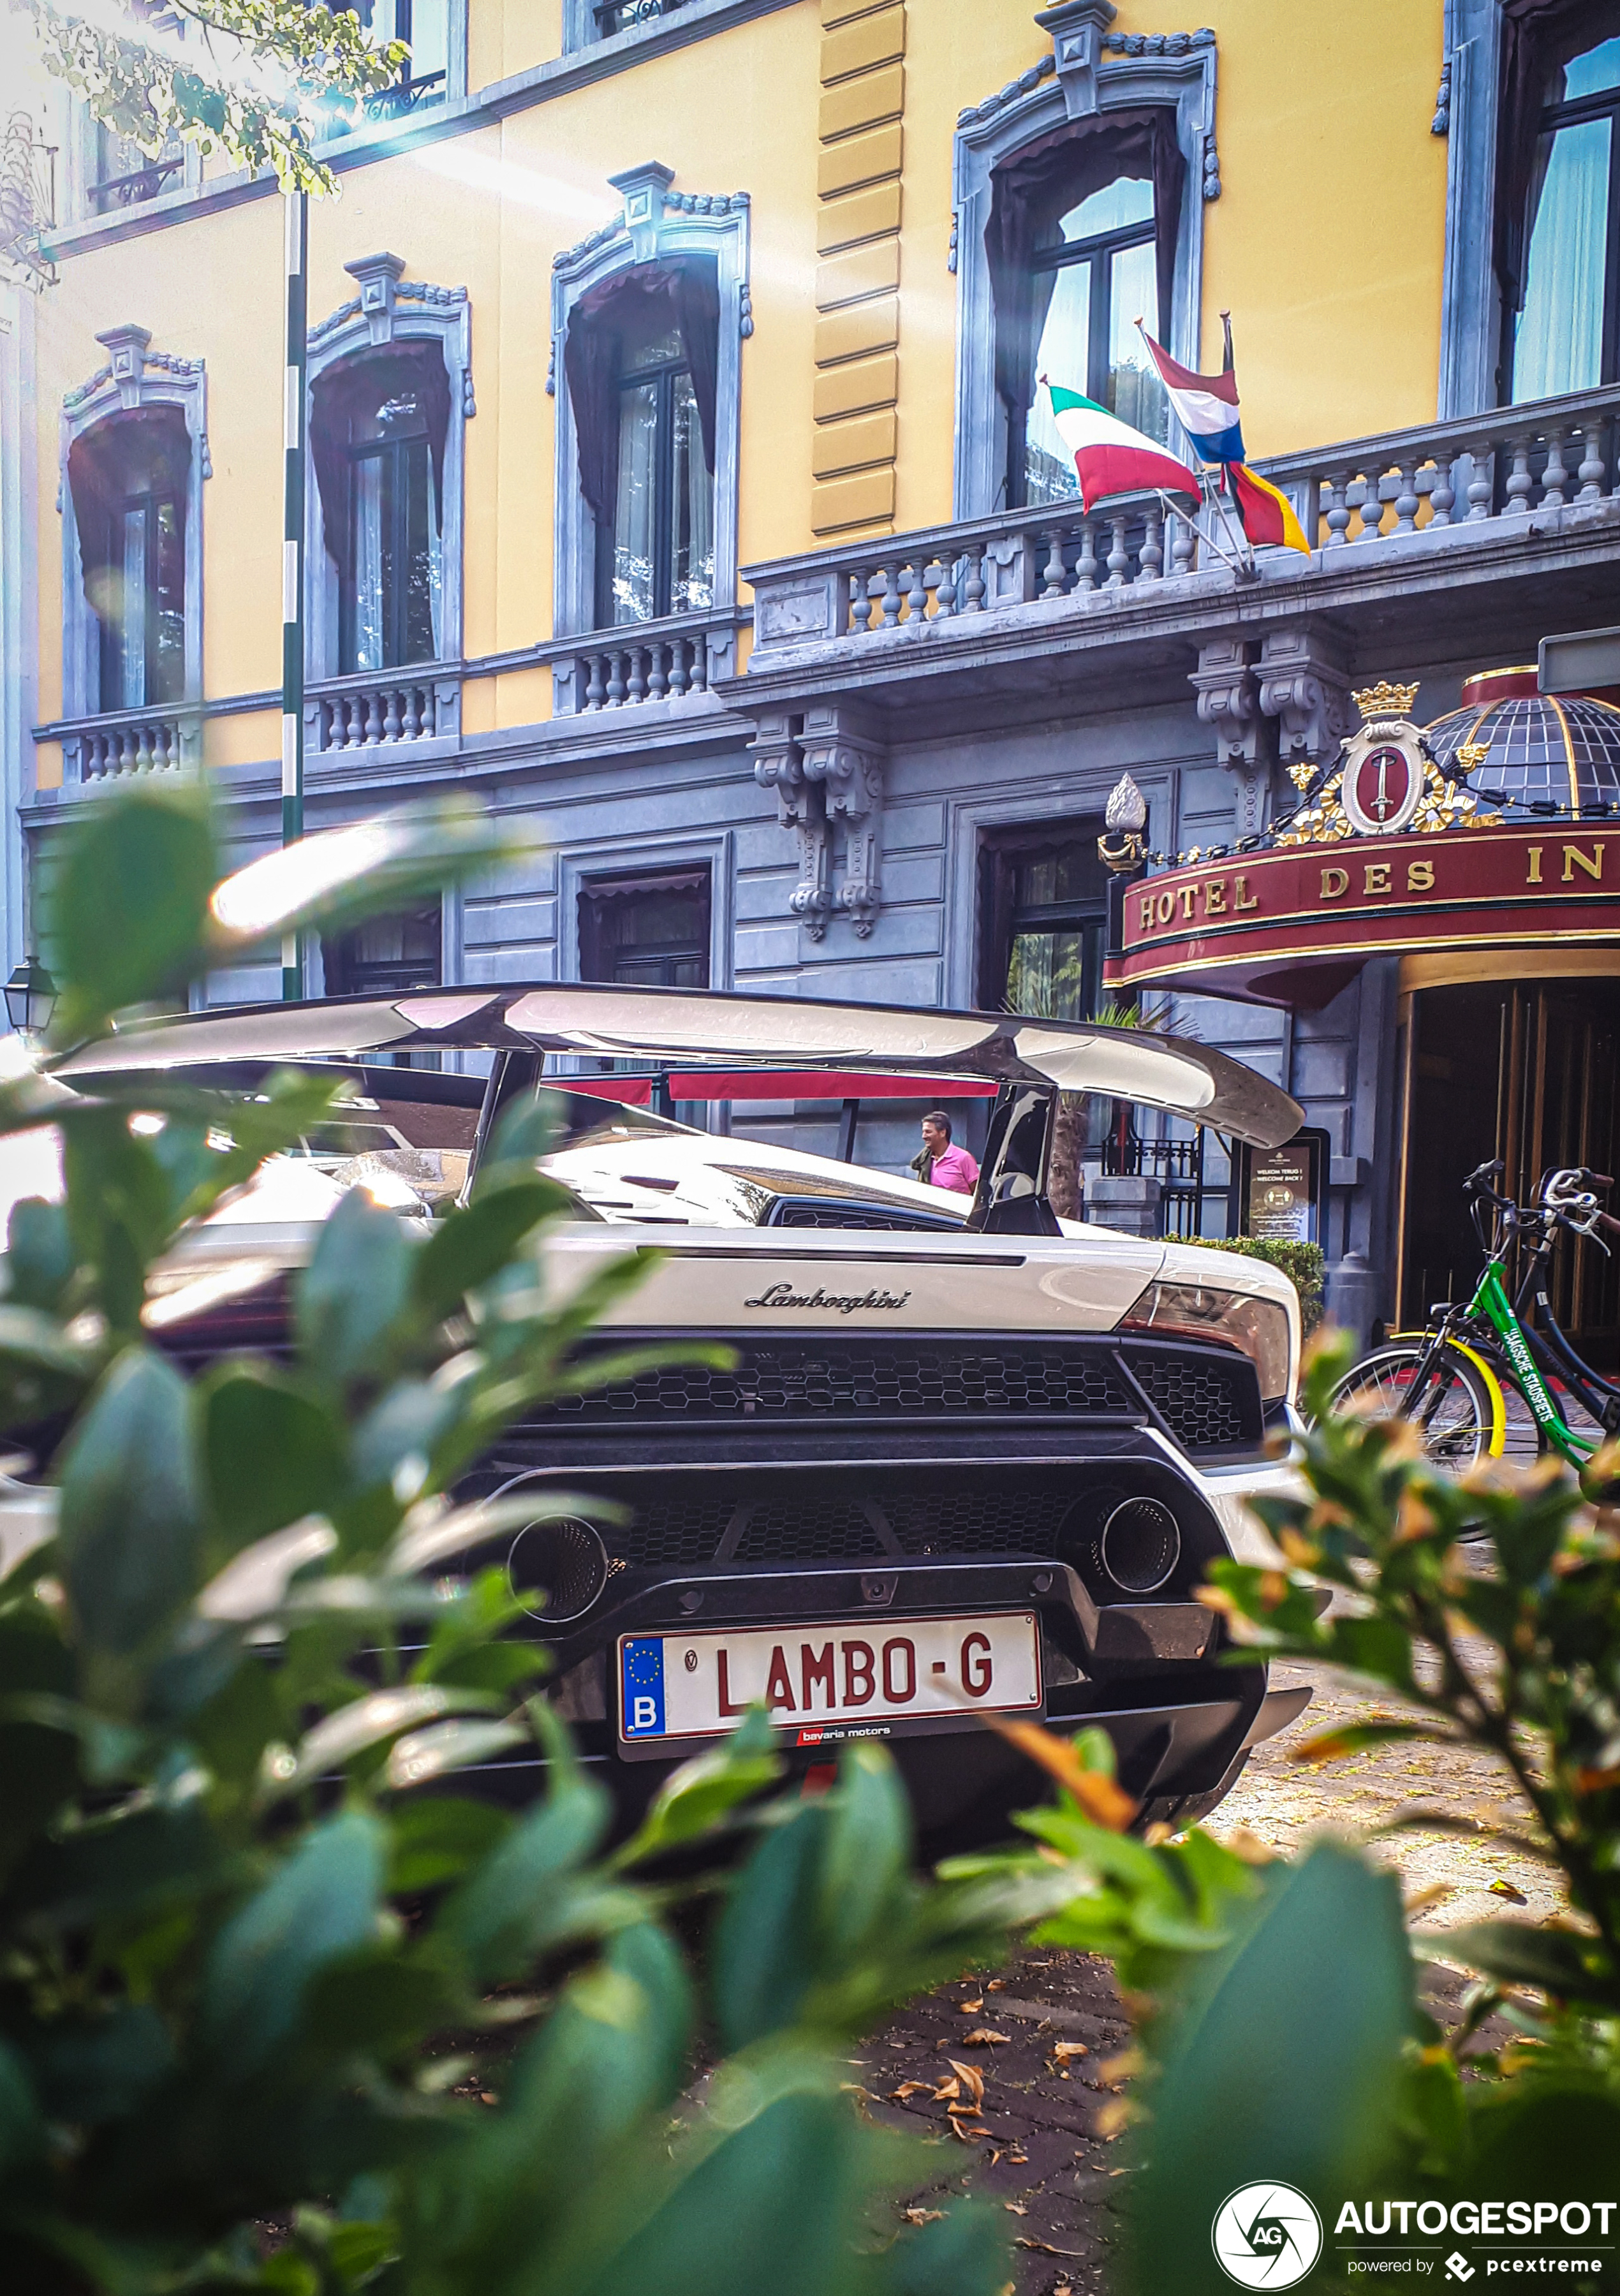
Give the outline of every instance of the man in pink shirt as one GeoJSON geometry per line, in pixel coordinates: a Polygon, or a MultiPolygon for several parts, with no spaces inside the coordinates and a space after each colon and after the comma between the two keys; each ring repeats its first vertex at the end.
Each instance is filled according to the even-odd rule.
{"type": "Polygon", "coordinates": [[[951,1120],[943,1111],[931,1111],[921,1119],[922,1147],[911,1167],[924,1183],[961,1193],[974,1194],[978,1176],[978,1163],[966,1149],[953,1144],[951,1120]]]}

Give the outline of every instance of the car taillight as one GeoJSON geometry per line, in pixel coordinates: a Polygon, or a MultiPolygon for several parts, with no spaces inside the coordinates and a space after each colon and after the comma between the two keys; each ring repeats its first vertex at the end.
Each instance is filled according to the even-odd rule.
{"type": "Polygon", "coordinates": [[[1150,1283],[1121,1320],[1119,1330],[1149,1332],[1157,1337],[1179,1336],[1234,1346],[1249,1357],[1256,1367],[1263,1400],[1269,1402],[1289,1396],[1290,1359],[1289,1316],[1281,1305],[1250,1295],[1202,1285],[1157,1282],[1150,1283]]]}

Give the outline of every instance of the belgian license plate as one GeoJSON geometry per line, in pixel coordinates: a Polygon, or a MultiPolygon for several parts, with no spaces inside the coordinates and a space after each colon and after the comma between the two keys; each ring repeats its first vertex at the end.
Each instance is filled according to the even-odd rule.
{"type": "Polygon", "coordinates": [[[886,1736],[917,1726],[962,1726],[975,1710],[1035,1714],[1043,1704],[1039,1636],[1035,1613],[892,1620],[877,1628],[851,1623],[621,1636],[619,1643],[620,1739],[626,1748],[720,1736],[738,1726],[750,1705],[764,1704],[779,1728],[791,1730],[798,1745],[831,1743],[859,1735],[886,1736]]]}

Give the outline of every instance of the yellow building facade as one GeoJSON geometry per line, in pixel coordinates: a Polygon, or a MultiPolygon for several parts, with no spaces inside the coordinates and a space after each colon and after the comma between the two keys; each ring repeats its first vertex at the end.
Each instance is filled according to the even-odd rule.
{"type": "MultiPolygon", "coordinates": [[[[372,0],[375,28],[414,42],[403,86],[324,145],[340,190],[309,207],[305,771],[311,827],[455,783],[544,824],[551,849],[529,873],[315,960],[317,992],[430,979],[602,978],[1084,1013],[1100,1001],[1109,907],[1095,840],[1122,774],[1141,791],[1152,866],[1268,837],[1353,726],[1352,690],[1395,676],[1420,685],[1425,719],[1455,710],[1472,673],[1533,660],[1542,636],[1614,621],[1620,406],[1620,38],[1600,0],[1209,1],[1200,25],[1151,0],[372,0]],[[1137,316],[1185,369],[1219,371],[1230,314],[1245,455],[1292,503],[1309,551],[1251,545],[1210,495],[1185,519],[1151,491],[1084,504],[1039,385],[1046,372],[1185,455],[1191,451],[1133,329],[1137,316]]],[[[60,106],[44,126],[61,148],[52,287],[25,299],[9,581],[36,633],[15,811],[26,843],[109,777],[203,767],[248,852],[278,835],[282,540],[282,198],[194,154],[130,155],[60,106]]],[[[1173,997],[1175,1018],[1272,1070],[1330,1138],[1329,1244],[1341,1315],[1366,1323],[1385,1306],[1396,1250],[1398,959],[1378,957],[1320,1009],[1173,997]]],[[[1620,759],[1568,787],[1570,806],[1620,804],[1620,759]]],[[[765,1109],[757,1121],[830,1140],[829,1111],[765,1109]]],[[[1215,1168],[1187,1196],[1186,1219],[1217,1226],[1215,1168]]],[[[275,993],[268,970],[217,983],[219,996],[275,993]]],[[[873,1124],[868,1152],[901,1161],[902,1128],[873,1124]]]]}

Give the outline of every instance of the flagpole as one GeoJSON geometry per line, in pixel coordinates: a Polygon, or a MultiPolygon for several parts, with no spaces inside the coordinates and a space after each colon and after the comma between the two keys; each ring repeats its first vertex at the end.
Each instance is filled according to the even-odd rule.
{"type": "MultiPolygon", "coordinates": [[[[307,196],[299,189],[285,196],[285,348],[283,389],[284,496],[282,563],[283,634],[282,693],[282,840],[283,848],[303,837],[304,760],[303,720],[305,662],[304,597],[305,534],[307,196]]],[[[282,1001],[296,1002],[305,995],[303,934],[296,933],[282,938],[282,1001]]]]}

